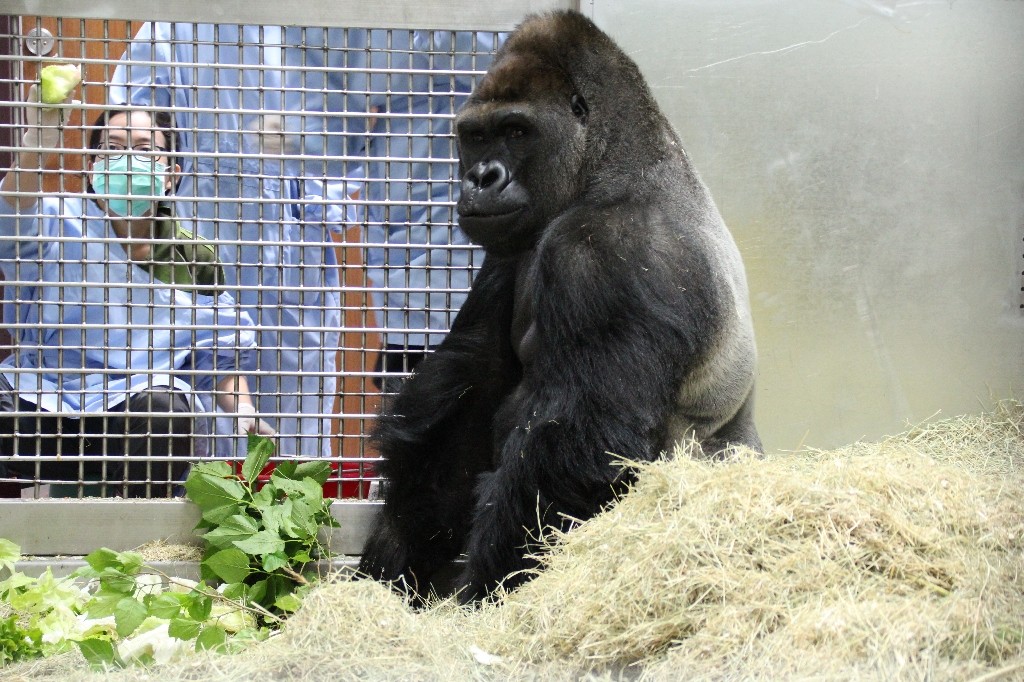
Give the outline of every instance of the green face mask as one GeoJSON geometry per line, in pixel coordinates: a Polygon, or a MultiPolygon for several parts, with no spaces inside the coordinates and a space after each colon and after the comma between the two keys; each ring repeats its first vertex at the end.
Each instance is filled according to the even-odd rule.
{"type": "Polygon", "coordinates": [[[92,185],[95,192],[100,195],[115,195],[103,197],[109,211],[123,217],[140,217],[152,208],[155,200],[151,198],[134,199],[138,196],[146,197],[163,195],[167,169],[166,165],[155,161],[148,156],[125,154],[115,158],[101,157],[96,160],[93,167],[92,185]]]}

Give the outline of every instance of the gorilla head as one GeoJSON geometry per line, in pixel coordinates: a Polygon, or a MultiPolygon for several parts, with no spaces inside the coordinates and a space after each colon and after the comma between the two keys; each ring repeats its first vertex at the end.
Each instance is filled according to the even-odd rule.
{"type": "Polygon", "coordinates": [[[403,582],[421,595],[452,558],[465,553],[465,568],[457,585],[467,599],[483,596],[500,584],[511,587],[527,579],[544,530],[591,517],[625,488],[618,456],[647,461],[659,457],[682,438],[692,437],[712,456],[734,445],[762,447],[751,416],[756,354],[743,265],[732,237],[634,63],[604,34],[578,12],[560,12],[529,18],[513,33],[456,120],[463,184],[458,208],[462,229],[486,250],[485,262],[445,341],[420,364],[377,424],[386,505],[364,550],[360,571],[381,580],[403,582]]]}
{"type": "Polygon", "coordinates": [[[533,17],[524,22],[508,40],[456,121],[463,181],[458,209],[462,229],[491,253],[515,253],[532,247],[544,227],[587,190],[605,192],[604,201],[618,201],[626,188],[622,180],[639,161],[645,164],[663,155],[660,130],[667,127],[636,65],[602,32],[580,14],[566,13],[533,17]]]}

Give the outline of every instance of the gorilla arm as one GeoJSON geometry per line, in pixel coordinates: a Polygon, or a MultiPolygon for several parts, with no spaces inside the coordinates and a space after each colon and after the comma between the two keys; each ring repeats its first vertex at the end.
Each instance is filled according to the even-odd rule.
{"type": "MultiPolygon", "coordinates": [[[[572,220],[555,221],[530,257],[536,260],[519,275],[517,306],[528,305],[531,323],[518,348],[524,366],[522,379],[495,418],[496,443],[501,447],[495,472],[481,477],[467,551],[468,563],[463,578],[467,600],[485,595],[512,572],[534,566],[525,555],[538,549],[543,527],[567,527],[573,519],[589,519],[623,490],[630,475],[614,464],[616,456],[648,461],[660,455],[680,387],[690,369],[699,362],[698,349],[710,347],[706,337],[717,329],[701,283],[714,281],[704,262],[686,254],[664,214],[650,207],[622,206],[599,212],[582,211],[572,220]]],[[[527,578],[513,576],[504,585],[512,588],[527,578]]]]}
{"type": "Polygon", "coordinates": [[[508,390],[506,362],[512,362],[507,334],[499,336],[498,330],[511,314],[512,269],[498,260],[487,258],[445,341],[422,361],[378,423],[373,437],[384,458],[380,465],[385,487],[385,505],[363,551],[359,572],[382,581],[403,581],[423,595],[429,578],[461,551],[472,515],[473,489],[478,473],[493,466],[491,423],[498,399],[508,390]]]}

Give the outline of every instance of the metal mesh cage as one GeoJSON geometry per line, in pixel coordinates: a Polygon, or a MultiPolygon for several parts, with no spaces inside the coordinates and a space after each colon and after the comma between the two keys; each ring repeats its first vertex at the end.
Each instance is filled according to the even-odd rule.
{"type": "Polygon", "coordinates": [[[1,91],[11,105],[0,124],[5,156],[16,161],[0,196],[0,262],[4,279],[4,357],[0,375],[0,488],[8,496],[174,495],[191,461],[208,456],[244,459],[248,428],[276,431],[277,457],[335,457],[338,467],[326,493],[365,498],[375,477],[368,434],[381,400],[447,332],[482,257],[457,228],[454,211],[458,172],[451,121],[503,37],[496,32],[272,26],[4,16],[1,91]],[[57,116],[43,103],[24,102],[42,67],[52,63],[81,64],[83,82],[57,116]],[[239,407],[252,399],[254,416],[239,407]]]}

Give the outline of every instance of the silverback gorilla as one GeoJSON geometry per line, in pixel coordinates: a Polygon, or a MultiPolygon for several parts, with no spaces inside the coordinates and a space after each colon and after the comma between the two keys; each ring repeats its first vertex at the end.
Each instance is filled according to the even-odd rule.
{"type": "Polygon", "coordinates": [[[462,552],[467,560],[457,583],[464,600],[481,599],[502,583],[509,589],[528,579],[544,527],[565,527],[596,514],[628,486],[629,473],[614,463],[617,457],[651,461],[690,435],[712,456],[733,444],[762,448],[751,416],[756,354],[741,257],[716,208],[634,62],[585,16],[571,11],[527,17],[503,46],[456,120],[462,178],[458,211],[462,229],[487,251],[485,261],[445,341],[421,363],[377,424],[376,439],[381,453],[385,504],[359,564],[362,575],[402,584],[421,597],[436,574],[462,552]]]}

